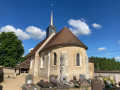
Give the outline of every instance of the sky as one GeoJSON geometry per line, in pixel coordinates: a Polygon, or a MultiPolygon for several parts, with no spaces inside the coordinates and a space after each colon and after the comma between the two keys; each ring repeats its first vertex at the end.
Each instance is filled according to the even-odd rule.
{"type": "Polygon", "coordinates": [[[57,28],[57,32],[58,32],[66,26],[67,27],[88,47],[87,53],[89,57],[92,56],[105,57],[110,58],[115,57],[116,60],[120,61],[120,0],[0,0],[0,33],[3,32],[7,32],[11,31],[15,32],[15,33],[22,42],[25,50],[25,54],[28,54],[31,49],[35,47],[38,43],[46,37],[46,29],[49,25],[50,24],[50,20],[51,10],[53,10],[53,16],[54,24],[57,28]]]}

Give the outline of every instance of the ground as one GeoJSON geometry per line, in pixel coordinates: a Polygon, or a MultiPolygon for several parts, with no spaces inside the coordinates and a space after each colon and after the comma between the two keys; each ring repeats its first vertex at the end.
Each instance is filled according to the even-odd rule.
{"type": "MultiPolygon", "coordinates": [[[[3,85],[3,89],[1,90],[23,90],[21,88],[24,83],[25,83],[25,79],[26,75],[19,75],[15,78],[6,78],[3,83],[0,84],[3,85]]],[[[34,78],[34,83],[36,83],[40,81],[40,79],[38,78],[34,78]]]]}

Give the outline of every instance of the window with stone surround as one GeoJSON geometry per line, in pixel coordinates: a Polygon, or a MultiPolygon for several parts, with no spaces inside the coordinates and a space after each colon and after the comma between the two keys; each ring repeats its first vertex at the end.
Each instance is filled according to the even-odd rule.
{"type": "Polygon", "coordinates": [[[78,52],[76,55],[76,66],[80,66],[80,54],[78,52]]]}
{"type": "Polygon", "coordinates": [[[53,64],[56,65],[57,63],[57,55],[54,51],[54,60],[53,64]]]}

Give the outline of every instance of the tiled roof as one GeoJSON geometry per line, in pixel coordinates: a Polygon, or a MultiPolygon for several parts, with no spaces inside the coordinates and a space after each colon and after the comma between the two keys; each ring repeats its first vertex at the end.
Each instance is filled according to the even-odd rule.
{"type": "Polygon", "coordinates": [[[35,48],[27,55],[27,59],[28,58],[33,55],[35,54],[35,53],[42,45],[46,40],[45,38],[44,40],[37,44],[35,48]]]}
{"type": "Polygon", "coordinates": [[[74,45],[82,47],[86,49],[87,51],[88,47],[79,40],[66,26],[65,28],[64,28],[50,39],[50,41],[45,45],[41,51],[42,51],[53,46],[66,45],[74,45]]]}
{"type": "Polygon", "coordinates": [[[22,62],[22,63],[15,67],[18,69],[18,68],[22,68],[29,69],[30,67],[30,59],[28,59],[22,62]]]}

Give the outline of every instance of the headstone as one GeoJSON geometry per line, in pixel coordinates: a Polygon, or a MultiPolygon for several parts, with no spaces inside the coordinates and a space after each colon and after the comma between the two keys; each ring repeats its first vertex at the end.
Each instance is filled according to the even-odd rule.
{"type": "Polygon", "coordinates": [[[73,80],[77,80],[75,75],[74,77],[73,75],[73,80]]]}
{"type": "Polygon", "coordinates": [[[43,84],[44,84],[44,80],[40,80],[40,83],[43,84]]]}
{"type": "Polygon", "coordinates": [[[34,84],[33,81],[33,76],[34,75],[30,74],[26,76],[25,84],[22,86],[22,90],[40,90],[40,87],[34,84]]]}
{"type": "Polygon", "coordinates": [[[91,87],[92,89],[90,90],[103,90],[103,86],[102,81],[98,79],[94,79],[94,81],[93,79],[91,83],[91,87]]]}
{"type": "Polygon", "coordinates": [[[50,79],[49,77],[50,81],[51,82],[59,80],[58,79],[58,75],[50,75],[50,79]]]}
{"type": "Polygon", "coordinates": [[[80,79],[85,79],[85,75],[81,74],[80,75],[80,79]]]}
{"type": "Polygon", "coordinates": [[[33,76],[34,75],[31,74],[27,75],[25,83],[28,84],[32,84],[33,82],[33,76]]]}
{"type": "Polygon", "coordinates": [[[100,80],[101,80],[104,85],[104,82],[103,77],[95,77],[100,80]]]}
{"type": "Polygon", "coordinates": [[[61,81],[64,83],[68,83],[68,77],[66,76],[61,76],[61,81]]]}
{"type": "Polygon", "coordinates": [[[58,86],[58,75],[50,75],[50,76],[49,80],[50,78],[50,83],[53,84],[54,87],[58,86]]]}

